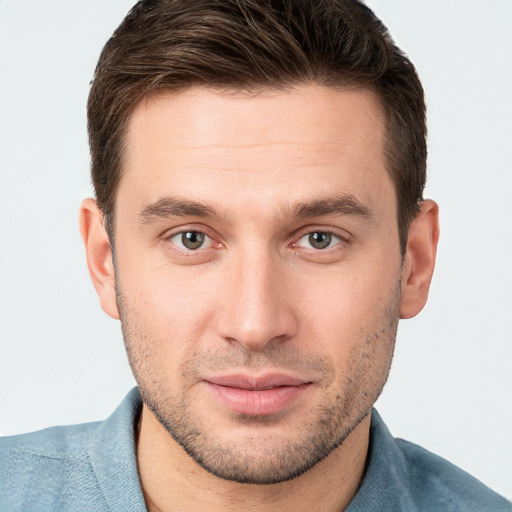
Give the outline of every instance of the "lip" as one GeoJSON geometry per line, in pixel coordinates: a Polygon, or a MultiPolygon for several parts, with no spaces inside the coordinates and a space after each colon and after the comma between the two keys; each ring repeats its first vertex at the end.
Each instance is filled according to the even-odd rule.
{"type": "Polygon", "coordinates": [[[260,376],[254,376],[242,374],[218,376],[205,379],[204,381],[208,389],[221,404],[236,413],[257,416],[267,415],[277,413],[293,405],[313,383],[293,376],[277,373],[260,376]]]}

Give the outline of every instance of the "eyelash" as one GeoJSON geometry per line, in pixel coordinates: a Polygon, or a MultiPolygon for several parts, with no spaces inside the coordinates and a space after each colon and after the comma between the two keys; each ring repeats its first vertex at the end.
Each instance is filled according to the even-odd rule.
{"type": "Polygon", "coordinates": [[[176,244],[172,242],[172,239],[186,233],[198,233],[204,235],[205,239],[209,239],[212,245],[219,245],[217,246],[223,245],[218,242],[216,243],[213,237],[208,234],[204,229],[196,229],[190,228],[188,229],[182,229],[176,232],[172,232],[164,236],[164,240],[169,243],[169,244],[174,250],[182,255],[189,256],[193,256],[198,254],[200,250],[204,251],[212,248],[213,247],[204,248],[201,246],[195,250],[184,247],[180,248],[176,246],[176,244]]]}
{"type": "Polygon", "coordinates": [[[291,245],[294,249],[301,246],[298,245],[299,241],[306,237],[310,236],[314,234],[319,234],[328,235],[329,237],[336,238],[338,241],[331,246],[326,247],[321,249],[317,248],[310,247],[310,248],[305,247],[301,247],[302,248],[314,252],[321,252],[326,253],[334,249],[339,245],[347,245],[349,241],[346,236],[342,236],[340,233],[327,229],[312,229],[308,228],[308,230],[302,233],[291,245]]]}
{"type": "MultiPolygon", "coordinates": [[[[297,235],[293,236],[294,241],[287,245],[295,250],[303,250],[309,253],[322,254],[328,254],[351,243],[349,237],[328,229],[316,229],[312,227],[306,227],[297,235]],[[320,233],[339,240],[331,246],[320,249],[312,247],[305,247],[297,245],[304,238],[312,235],[316,233],[320,233]]],[[[186,228],[178,231],[169,233],[163,237],[165,242],[167,242],[172,249],[181,256],[188,257],[193,257],[213,249],[221,248],[224,245],[220,242],[216,242],[214,237],[209,234],[204,228],[186,228]],[[203,247],[202,245],[195,250],[183,247],[179,247],[171,240],[186,233],[198,233],[204,235],[205,239],[210,240],[210,247],[203,247]]]]}

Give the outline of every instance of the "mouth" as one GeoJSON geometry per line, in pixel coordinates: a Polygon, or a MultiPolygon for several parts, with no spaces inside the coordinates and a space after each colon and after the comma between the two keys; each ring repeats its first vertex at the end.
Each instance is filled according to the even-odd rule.
{"type": "Polygon", "coordinates": [[[269,374],[259,377],[241,374],[212,377],[204,380],[206,386],[220,404],[235,413],[256,416],[274,414],[289,408],[314,384],[306,380],[283,374],[269,374]]]}

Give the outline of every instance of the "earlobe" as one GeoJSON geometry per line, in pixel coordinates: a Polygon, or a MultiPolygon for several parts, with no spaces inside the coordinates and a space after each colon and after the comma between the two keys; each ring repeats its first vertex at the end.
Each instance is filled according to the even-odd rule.
{"type": "Polygon", "coordinates": [[[400,317],[404,319],[414,317],[422,310],[427,300],[430,284],[434,269],[439,235],[438,206],[433,200],[425,200],[420,205],[420,211],[411,223],[402,273],[402,295],[400,307],[400,317]]]}
{"type": "Polygon", "coordinates": [[[109,238],[103,223],[103,216],[96,203],[93,199],[89,198],[83,201],[80,210],[80,230],[86,251],[88,268],[94,286],[99,297],[102,309],[112,318],[119,319],[115,289],[115,279],[112,252],[109,238]]]}

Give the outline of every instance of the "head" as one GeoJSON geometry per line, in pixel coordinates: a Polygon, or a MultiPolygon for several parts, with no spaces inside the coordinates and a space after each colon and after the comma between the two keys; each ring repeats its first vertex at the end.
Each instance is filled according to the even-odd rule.
{"type": "Polygon", "coordinates": [[[388,376],[399,317],[413,316],[424,306],[432,273],[437,239],[437,210],[434,203],[420,200],[425,177],[425,129],[423,93],[413,67],[393,44],[381,22],[360,2],[166,0],[137,3],[102,52],[88,104],[93,178],[98,201],[84,201],[81,224],[90,270],[104,310],[121,321],[129,358],[149,417],[199,465],[222,479],[264,484],[288,481],[332,456],[360,429],[388,376]]]}
{"type": "Polygon", "coordinates": [[[386,169],[394,184],[401,249],[405,250],[409,224],[418,210],[426,180],[426,127],[423,89],[413,65],[394,44],[386,28],[370,9],[357,0],[320,1],[296,0],[228,0],[224,1],[146,0],[137,3],[105,46],[98,63],[88,102],[88,123],[92,162],[91,170],[97,201],[110,230],[114,224],[116,194],[123,172],[123,159],[127,156],[126,143],[127,125],[135,108],[143,99],[163,91],[180,91],[195,86],[250,93],[264,89],[285,89],[302,84],[316,84],[334,88],[363,87],[375,92],[384,113],[386,169]]]}

